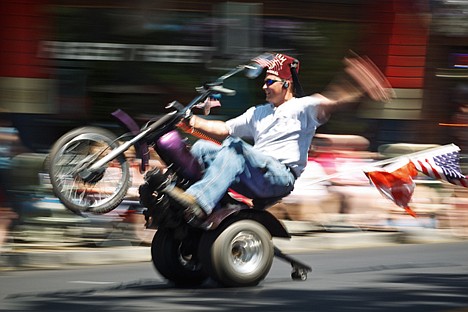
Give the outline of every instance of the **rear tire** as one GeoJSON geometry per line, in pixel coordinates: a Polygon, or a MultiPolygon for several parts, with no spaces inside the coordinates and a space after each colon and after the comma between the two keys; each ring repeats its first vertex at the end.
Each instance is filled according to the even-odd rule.
{"type": "Polygon", "coordinates": [[[210,273],[211,278],[216,281],[225,286],[232,287],[254,286],[264,279],[271,267],[274,256],[274,249],[270,233],[264,226],[253,220],[240,220],[221,227],[209,232],[205,232],[201,240],[199,253],[202,264],[206,271],[210,273]]]}
{"type": "Polygon", "coordinates": [[[80,172],[90,166],[90,164],[106,155],[111,151],[119,146],[116,136],[111,132],[101,128],[93,127],[82,127],[71,131],[62,136],[53,146],[48,157],[49,176],[55,194],[67,208],[76,213],[89,212],[100,214],[109,212],[119,205],[125,197],[130,186],[130,176],[129,165],[123,154],[108,163],[94,179],[86,181],[80,176],[80,172]]]}
{"type": "Polygon", "coordinates": [[[198,259],[197,252],[199,240],[201,233],[200,231],[193,231],[193,233],[188,233],[184,239],[179,239],[175,237],[175,230],[171,229],[161,228],[156,232],[151,245],[152,262],[157,271],[165,278],[179,286],[198,286],[207,280],[208,274],[202,268],[201,264],[198,259]]]}

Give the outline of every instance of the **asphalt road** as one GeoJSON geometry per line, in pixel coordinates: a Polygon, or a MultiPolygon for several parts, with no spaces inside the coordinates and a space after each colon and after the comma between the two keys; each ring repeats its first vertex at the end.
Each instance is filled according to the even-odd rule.
{"type": "Polygon", "coordinates": [[[411,245],[399,245],[383,247],[316,251],[294,256],[312,266],[314,270],[306,281],[293,281],[290,277],[290,265],[277,259],[268,276],[259,286],[246,288],[220,288],[211,282],[197,288],[176,288],[164,281],[154,270],[150,262],[116,265],[106,265],[58,270],[13,271],[0,273],[0,311],[127,311],[281,311],[426,311],[446,311],[455,312],[468,311],[468,242],[454,243],[411,245]]]}

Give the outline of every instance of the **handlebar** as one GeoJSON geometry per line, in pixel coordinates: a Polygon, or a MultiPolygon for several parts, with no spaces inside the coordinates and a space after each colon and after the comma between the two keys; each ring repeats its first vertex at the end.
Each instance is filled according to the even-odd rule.
{"type": "Polygon", "coordinates": [[[274,55],[270,53],[264,53],[254,58],[253,58],[249,64],[239,65],[220,77],[214,82],[210,83],[206,83],[203,87],[196,88],[196,90],[202,94],[192,101],[186,108],[189,109],[194,105],[210,96],[214,94],[224,94],[228,96],[232,96],[236,94],[236,91],[231,89],[225,88],[223,86],[223,81],[235,75],[240,72],[244,71],[246,76],[251,79],[258,77],[263,71],[266,66],[274,57],[274,55]]]}
{"type": "Polygon", "coordinates": [[[221,94],[229,96],[233,96],[236,94],[236,90],[223,87],[223,81],[245,70],[246,77],[250,78],[256,78],[263,70],[264,66],[259,64],[256,60],[260,59],[267,60],[271,59],[273,55],[265,53],[252,60],[251,64],[237,66],[225,74],[216,79],[214,82],[206,83],[201,87],[197,87],[196,90],[200,94],[193,99],[190,103],[184,106],[177,102],[171,103],[167,108],[174,109],[158,120],[149,125],[145,128],[153,131],[164,125],[164,124],[171,123],[183,116],[197,104],[206,100],[208,97],[221,94]]]}

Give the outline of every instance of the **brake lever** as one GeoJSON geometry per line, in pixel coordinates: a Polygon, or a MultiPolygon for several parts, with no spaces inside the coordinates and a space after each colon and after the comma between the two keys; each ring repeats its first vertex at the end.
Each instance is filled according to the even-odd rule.
{"type": "Polygon", "coordinates": [[[208,83],[204,84],[204,86],[195,88],[198,93],[212,92],[210,93],[214,94],[223,94],[228,96],[232,96],[236,94],[236,90],[230,89],[223,87],[222,82],[215,82],[213,83],[208,83]]]}
{"type": "Polygon", "coordinates": [[[216,93],[224,94],[225,95],[230,96],[234,96],[236,94],[236,90],[226,88],[222,86],[212,86],[210,89],[216,93]]]}

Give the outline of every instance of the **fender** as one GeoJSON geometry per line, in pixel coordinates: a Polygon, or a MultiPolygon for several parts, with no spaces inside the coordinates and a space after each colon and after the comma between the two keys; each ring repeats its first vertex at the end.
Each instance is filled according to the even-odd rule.
{"type": "MultiPolygon", "coordinates": [[[[112,116],[116,118],[119,122],[129,130],[130,130],[132,134],[136,135],[140,132],[140,128],[133,118],[128,115],[127,113],[120,109],[115,110],[117,111],[112,112],[112,116]]],[[[150,155],[148,145],[144,142],[140,142],[135,144],[134,143],[135,150],[137,154],[141,159],[142,161],[140,165],[140,173],[144,172],[149,162],[150,155]]]]}
{"type": "Polygon", "coordinates": [[[214,230],[221,224],[225,222],[230,223],[243,219],[249,219],[254,220],[265,226],[273,237],[291,238],[290,234],[282,223],[268,211],[256,209],[243,205],[236,205],[234,206],[225,208],[214,211],[208,218],[202,226],[207,230],[214,230]]]}

